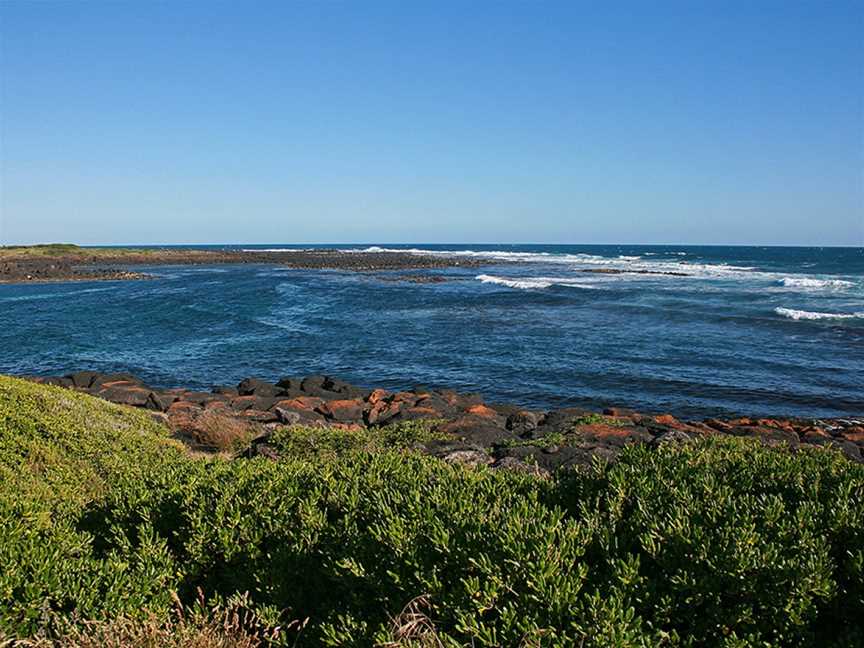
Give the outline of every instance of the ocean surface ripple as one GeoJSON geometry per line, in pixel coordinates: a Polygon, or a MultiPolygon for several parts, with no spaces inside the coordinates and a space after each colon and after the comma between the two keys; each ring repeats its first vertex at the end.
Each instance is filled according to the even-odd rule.
{"type": "MultiPolygon", "coordinates": [[[[255,264],[212,267],[156,267],[144,269],[157,277],[147,281],[0,285],[0,373],[54,375],[81,369],[133,372],[156,386],[231,384],[250,374],[270,379],[288,375],[332,374],[358,384],[396,388],[423,385],[484,392],[487,399],[543,407],[616,405],[693,417],[725,414],[839,416],[864,413],[864,249],[649,246],[390,246],[329,246],[362,254],[390,249],[480,259],[484,266],[412,271],[412,281],[404,280],[404,272],[365,273],[297,270],[255,264]],[[426,274],[446,281],[417,282],[426,274]]],[[[235,247],[245,249],[293,249],[272,245],[235,247]]]]}

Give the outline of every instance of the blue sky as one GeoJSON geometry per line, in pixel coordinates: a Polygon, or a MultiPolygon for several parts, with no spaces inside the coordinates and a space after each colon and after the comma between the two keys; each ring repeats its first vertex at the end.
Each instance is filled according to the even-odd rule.
{"type": "Polygon", "coordinates": [[[70,241],[79,243],[432,242],[660,243],[864,245],[864,2],[458,2],[131,2],[3,0],[0,4],[2,109],[0,242],[70,241]]]}

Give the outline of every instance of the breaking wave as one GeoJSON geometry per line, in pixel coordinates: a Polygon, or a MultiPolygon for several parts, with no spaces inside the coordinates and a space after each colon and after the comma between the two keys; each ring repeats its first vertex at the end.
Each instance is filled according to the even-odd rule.
{"type": "Polygon", "coordinates": [[[783,277],[777,283],[785,287],[808,288],[830,288],[837,289],[849,287],[855,284],[850,281],[835,279],[820,279],[804,277],[783,277]]]}
{"type": "Polygon", "coordinates": [[[835,319],[849,319],[864,318],[864,312],[846,313],[836,313],[816,312],[792,309],[781,307],[774,308],[776,314],[795,320],[812,320],[835,319]]]}
{"type": "Polygon", "coordinates": [[[598,287],[569,278],[563,277],[540,277],[525,279],[508,278],[491,275],[481,274],[474,278],[482,282],[520,289],[544,289],[555,285],[560,286],[585,289],[594,289],[598,287]]]}

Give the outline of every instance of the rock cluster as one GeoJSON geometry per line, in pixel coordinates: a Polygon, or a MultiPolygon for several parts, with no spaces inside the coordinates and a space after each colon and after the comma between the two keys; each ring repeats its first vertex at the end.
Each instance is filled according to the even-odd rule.
{"type": "Polygon", "coordinates": [[[419,449],[451,463],[481,464],[546,474],[563,467],[587,465],[597,456],[612,461],[623,447],[632,443],[682,443],[701,436],[721,434],[758,438],[764,442],[796,448],[803,444],[838,447],[849,459],[861,462],[864,448],[864,419],[734,418],[684,422],[669,414],[649,415],[614,407],[598,413],[578,408],[537,411],[513,405],[486,404],[479,394],[419,388],[403,391],[361,388],[334,377],[318,375],[301,378],[284,378],[275,383],[248,377],[235,386],[217,387],[208,392],[178,389],[154,389],[132,375],[82,371],[61,377],[30,377],[35,381],[84,391],[112,402],[151,410],[154,416],[168,424],[180,438],[198,442],[215,428],[253,428],[260,433],[250,452],[271,456],[266,440],[270,431],[289,425],[332,426],[356,430],[421,419],[438,420],[436,438],[419,449]]]}

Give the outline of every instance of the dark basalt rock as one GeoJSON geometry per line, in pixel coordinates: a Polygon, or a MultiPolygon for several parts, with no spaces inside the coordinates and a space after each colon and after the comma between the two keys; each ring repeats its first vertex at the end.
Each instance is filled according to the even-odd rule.
{"type": "Polygon", "coordinates": [[[174,393],[159,392],[157,391],[151,391],[147,401],[144,406],[145,408],[153,410],[165,412],[180,397],[174,393]]]}
{"type": "Polygon", "coordinates": [[[277,387],[281,389],[285,393],[301,392],[302,379],[293,377],[282,377],[276,384],[277,387]]]}
{"type": "Polygon", "coordinates": [[[607,408],[602,417],[582,408],[565,408],[544,413],[534,412],[512,405],[486,405],[478,394],[462,394],[449,390],[437,390],[418,386],[409,391],[365,390],[336,378],[322,375],[303,378],[283,378],[276,385],[254,378],[246,378],[236,387],[215,387],[210,393],[177,389],[152,389],[134,376],[123,373],[105,374],[80,370],[63,377],[32,377],[37,382],[82,390],[112,402],[147,409],[155,419],[166,422],[181,438],[193,438],[204,421],[220,421],[246,429],[271,430],[287,425],[317,425],[351,429],[388,425],[418,419],[442,419],[439,431],[450,439],[426,444],[420,450],[455,463],[490,464],[497,468],[527,469],[545,472],[590,465],[594,457],[614,462],[623,446],[633,443],[648,443],[655,447],[671,443],[684,443],[705,435],[728,434],[759,439],[764,443],[794,448],[800,446],[836,448],[853,461],[864,462],[864,418],[821,420],[758,418],[708,419],[702,422],[682,421],[668,414],[649,416],[617,408],[607,408]]]}
{"type": "Polygon", "coordinates": [[[261,397],[274,397],[282,394],[282,389],[268,382],[255,378],[250,377],[243,380],[237,385],[237,391],[240,396],[246,396],[253,395],[261,397]]]}
{"type": "Polygon", "coordinates": [[[107,383],[104,387],[97,392],[96,395],[111,402],[126,405],[140,407],[146,407],[154,393],[148,389],[129,383],[107,383]]]}
{"type": "Polygon", "coordinates": [[[563,408],[565,409],[554,410],[547,413],[539,424],[545,431],[567,432],[577,420],[593,413],[583,408],[563,408]]]}
{"type": "Polygon", "coordinates": [[[631,443],[652,441],[653,437],[651,433],[643,427],[631,426],[621,426],[602,424],[591,424],[587,425],[576,425],[572,430],[572,434],[583,443],[593,443],[606,446],[623,446],[631,443]]]}
{"type": "Polygon", "coordinates": [[[85,389],[90,388],[95,379],[101,375],[97,372],[91,371],[80,371],[67,375],[66,378],[71,379],[75,388],[85,389]]]}
{"type": "Polygon", "coordinates": [[[135,376],[127,373],[119,373],[115,374],[97,374],[90,383],[89,388],[92,391],[100,388],[104,385],[108,383],[122,382],[135,384],[143,386],[143,382],[135,376]]]}
{"type": "Polygon", "coordinates": [[[343,399],[326,401],[315,410],[327,418],[333,420],[340,422],[363,422],[363,417],[364,403],[360,398],[353,399],[343,399]]]}
{"type": "Polygon", "coordinates": [[[535,413],[525,410],[518,410],[508,416],[506,423],[506,428],[520,436],[524,436],[532,432],[537,429],[541,416],[535,413]]]}
{"type": "Polygon", "coordinates": [[[441,431],[452,435],[473,444],[483,447],[493,447],[504,444],[510,441],[514,441],[519,438],[510,431],[498,426],[483,418],[467,415],[442,426],[441,431]]]}

